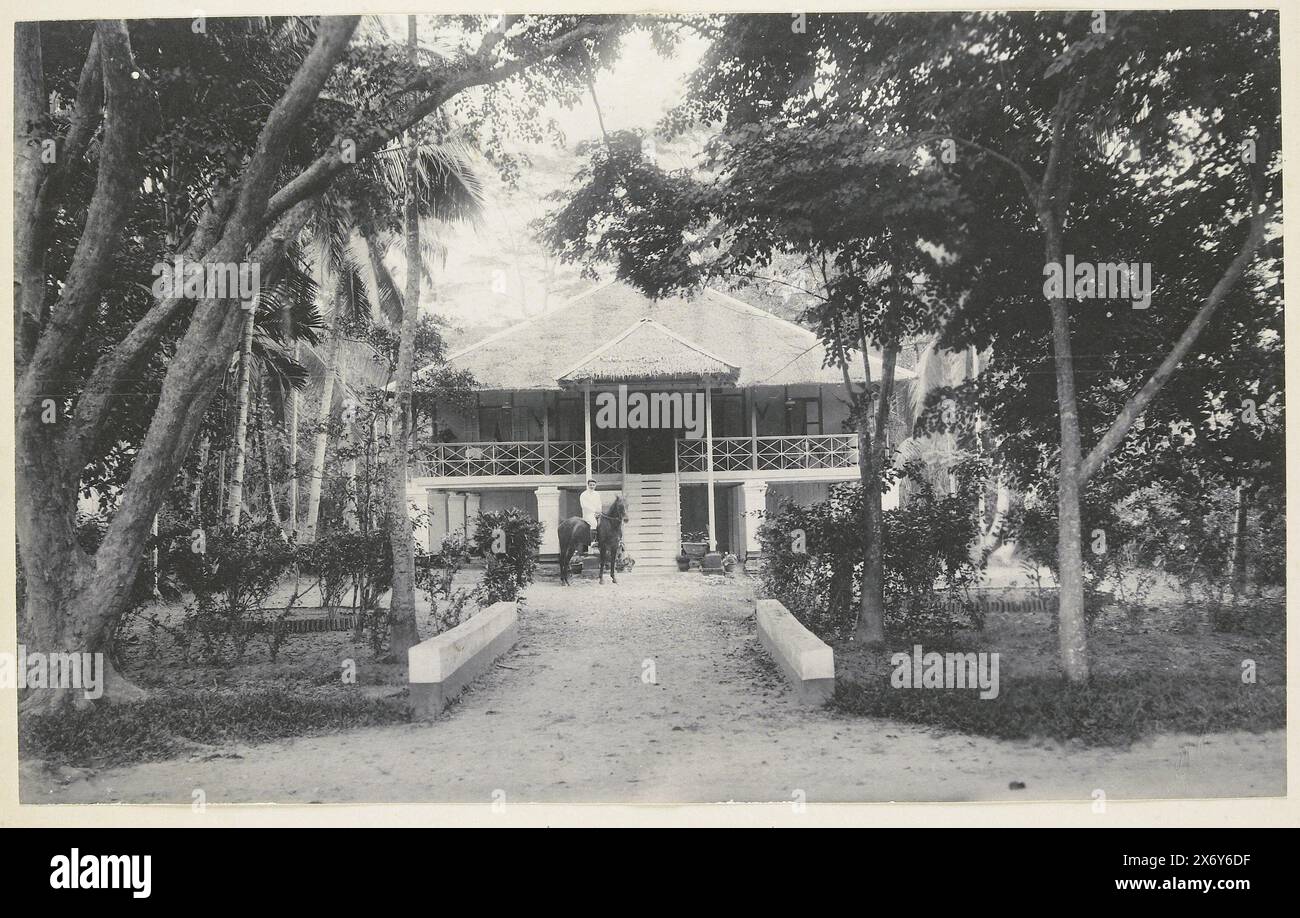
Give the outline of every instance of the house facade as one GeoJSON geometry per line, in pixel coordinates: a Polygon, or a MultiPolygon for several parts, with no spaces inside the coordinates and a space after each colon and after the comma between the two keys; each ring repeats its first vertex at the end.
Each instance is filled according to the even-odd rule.
{"type": "MultiPolygon", "coordinates": [[[[724,293],[708,288],[691,299],[650,300],[624,284],[610,282],[591,289],[566,304],[448,355],[451,368],[469,370],[477,382],[476,402],[470,410],[439,414],[420,435],[407,495],[429,515],[421,538],[430,550],[480,512],[518,507],[543,523],[542,558],[558,554],[557,524],[580,513],[578,499],[589,478],[595,480],[606,505],[623,495],[630,515],[624,530],[625,551],[646,567],[672,566],[685,538],[707,541],[711,550],[735,553],[741,560],[758,552],[761,511],[774,510],[783,497],[804,504],[824,497],[832,483],[857,479],[857,436],[848,427],[849,399],[840,368],[824,366],[824,350],[812,332],[724,293]]],[[[905,406],[911,372],[899,367],[896,402],[905,406]]],[[[872,378],[879,379],[880,359],[871,355],[872,378]]],[[[863,380],[860,354],[850,378],[863,380]]],[[[896,490],[885,496],[886,508],[897,504],[896,490]]]]}

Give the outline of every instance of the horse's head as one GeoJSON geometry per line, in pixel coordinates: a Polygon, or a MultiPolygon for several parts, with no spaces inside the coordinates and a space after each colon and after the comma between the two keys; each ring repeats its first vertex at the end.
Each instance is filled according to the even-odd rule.
{"type": "Polygon", "coordinates": [[[621,522],[626,521],[627,517],[626,505],[622,496],[617,496],[606,515],[621,522]]]}

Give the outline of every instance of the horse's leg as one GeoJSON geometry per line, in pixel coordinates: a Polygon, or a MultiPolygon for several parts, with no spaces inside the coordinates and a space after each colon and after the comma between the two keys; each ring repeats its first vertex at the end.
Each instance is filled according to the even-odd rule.
{"type": "Polygon", "coordinates": [[[619,556],[618,541],[612,540],[613,542],[610,553],[611,554],[610,563],[611,582],[617,584],[616,572],[616,568],[619,556]]]}
{"type": "Polygon", "coordinates": [[[605,559],[606,555],[605,546],[603,541],[598,541],[599,559],[599,581],[602,585],[604,582],[604,575],[605,559]]]}
{"type": "Polygon", "coordinates": [[[564,540],[561,541],[559,558],[560,570],[560,580],[562,585],[568,586],[568,561],[569,547],[564,540]]]}

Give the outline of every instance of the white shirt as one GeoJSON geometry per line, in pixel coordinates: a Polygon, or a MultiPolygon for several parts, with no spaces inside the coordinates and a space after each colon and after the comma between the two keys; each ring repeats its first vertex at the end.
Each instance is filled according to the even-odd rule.
{"type": "Polygon", "coordinates": [[[603,502],[598,491],[592,490],[584,490],[580,496],[580,502],[583,518],[588,524],[594,534],[597,527],[599,514],[603,509],[603,502]]]}

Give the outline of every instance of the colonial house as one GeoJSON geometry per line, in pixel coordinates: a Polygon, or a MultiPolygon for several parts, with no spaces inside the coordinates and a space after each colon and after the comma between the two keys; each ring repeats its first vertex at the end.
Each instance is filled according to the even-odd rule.
{"type": "MultiPolygon", "coordinates": [[[[783,497],[804,503],[824,497],[831,483],[857,479],[857,439],[847,424],[849,400],[840,368],[825,366],[823,346],[810,331],[718,290],[706,289],[690,299],[650,300],[624,284],[610,282],[593,288],[563,305],[448,355],[450,367],[473,372],[478,401],[470,411],[436,416],[433,430],[422,430],[408,493],[416,506],[427,507],[429,523],[422,536],[431,551],[479,512],[519,506],[544,524],[542,557],[558,553],[557,524],[579,512],[579,493],[594,478],[606,505],[622,494],[630,512],[624,535],[625,551],[646,567],[673,566],[684,535],[706,538],[711,549],[744,557],[758,552],[759,511],[774,509],[783,497]]],[[[899,367],[895,406],[906,406],[912,371],[899,367]]],[[[860,354],[849,372],[855,383],[863,380],[860,354]]],[[[879,380],[880,356],[869,356],[873,379],[879,380]]],[[[889,435],[896,444],[906,423],[899,421],[889,435]]],[[[885,496],[886,507],[897,505],[897,491],[885,496]]]]}

